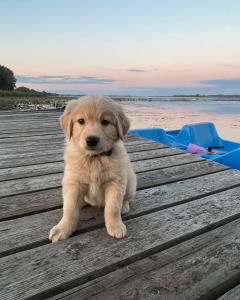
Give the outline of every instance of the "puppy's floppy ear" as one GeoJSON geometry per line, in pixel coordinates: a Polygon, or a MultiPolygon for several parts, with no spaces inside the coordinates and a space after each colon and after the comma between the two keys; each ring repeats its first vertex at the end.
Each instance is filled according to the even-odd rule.
{"type": "Polygon", "coordinates": [[[118,137],[123,140],[123,138],[127,133],[130,127],[130,122],[128,118],[120,105],[116,105],[118,106],[117,113],[117,125],[118,137]]]}
{"type": "Polygon", "coordinates": [[[66,136],[70,139],[71,139],[73,128],[73,122],[71,118],[71,113],[73,108],[76,106],[77,102],[76,100],[72,101],[71,101],[68,103],[64,112],[60,117],[59,121],[60,121],[61,128],[62,128],[66,136]]]}
{"type": "Polygon", "coordinates": [[[64,112],[60,117],[59,121],[60,121],[61,128],[62,128],[66,136],[70,139],[71,139],[73,126],[73,123],[71,119],[70,113],[64,112]]]}

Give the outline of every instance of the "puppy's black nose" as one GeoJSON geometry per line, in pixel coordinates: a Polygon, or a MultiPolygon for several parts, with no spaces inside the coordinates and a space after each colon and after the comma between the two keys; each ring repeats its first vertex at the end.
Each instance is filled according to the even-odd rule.
{"type": "Polygon", "coordinates": [[[89,147],[94,147],[98,144],[99,140],[100,139],[96,136],[89,136],[86,138],[86,142],[89,147]]]}

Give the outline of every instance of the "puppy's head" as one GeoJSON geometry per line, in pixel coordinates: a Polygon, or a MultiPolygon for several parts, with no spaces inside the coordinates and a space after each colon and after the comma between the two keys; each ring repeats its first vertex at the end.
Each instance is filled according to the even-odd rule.
{"type": "Polygon", "coordinates": [[[122,139],[127,132],[130,125],[129,121],[120,105],[115,103],[111,98],[103,96],[86,96],[76,100],[70,101],[60,119],[61,126],[65,134],[71,142],[77,145],[89,155],[95,155],[102,152],[108,151],[113,148],[114,144],[117,140],[122,139]]]}

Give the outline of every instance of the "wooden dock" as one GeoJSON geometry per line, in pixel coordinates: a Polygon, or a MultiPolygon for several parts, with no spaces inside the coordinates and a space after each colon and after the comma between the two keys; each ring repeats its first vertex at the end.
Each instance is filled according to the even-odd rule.
{"type": "Polygon", "coordinates": [[[135,200],[131,204],[131,212],[122,216],[129,232],[123,240],[117,240],[108,236],[104,227],[102,211],[85,208],[77,233],[67,240],[52,244],[48,239],[49,230],[57,223],[62,214],[61,179],[63,175],[63,151],[64,137],[58,125],[59,112],[0,112],[0,299],[84,299],[187,299],[240,299],[240,172],[229,168],[142,138],[127,136],[125,143],[134,168],[138,177],[138,189],[135,200]]]}

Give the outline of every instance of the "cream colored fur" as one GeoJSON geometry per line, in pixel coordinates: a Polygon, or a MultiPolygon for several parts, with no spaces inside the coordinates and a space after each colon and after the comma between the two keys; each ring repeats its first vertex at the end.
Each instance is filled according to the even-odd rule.
{"type": "Polygon", "coordinates": [[[60,119],[60,123],[66,135],[66,143],[64,159],[65,161],[65,167],[63,181],[63,216],[59,223],[50,230],[49,239],[54,242],[67,238],[76,230],[81,212],[81,209],[87,204],[98,207],[104,207],[105,226],[109,235],[118,238],[124,237],[126,233],[126,226],[122,223],[121,213],[125,213],[129,211],[129,202],[134,196],[136,189],[136,177],[132,168],[122,140],[129,128],[129,121],[119,104],[114,103],[109,97],[95,96],[82,97],[78,100],[70,101],[60,119]],[[99,142],[94,149],[89,149],[85,139],[90,136],[98,136],[99,142]],[[113,149],[111,156],[101,154],[113,149]],[[79,119],[84,120],[84,124],[79,123],[79,119]],[[103,124],[106,119],[109,124],[103,124]]]}

